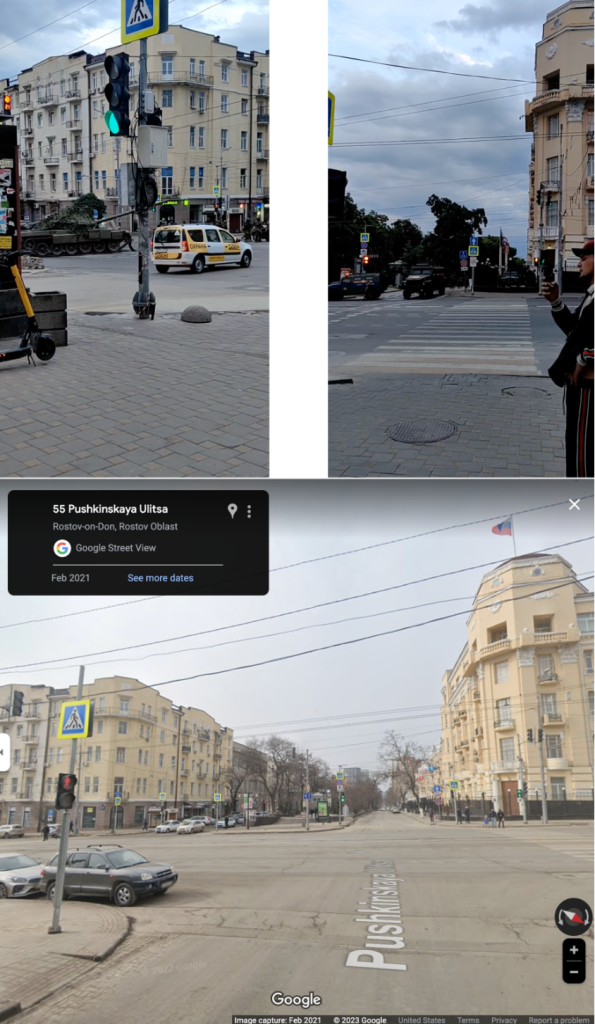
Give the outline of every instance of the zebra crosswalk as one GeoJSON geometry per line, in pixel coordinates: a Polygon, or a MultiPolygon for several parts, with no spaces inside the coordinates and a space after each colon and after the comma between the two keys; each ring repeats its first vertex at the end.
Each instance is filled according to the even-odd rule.
{"type": "Polygon", "coordinates": [[[384,342],[371,351],[357,356],[350,365],[411,373],[453,373],[538,375],[527,300],[520,298],[513,302],[507,303],[479,300],[468,304],[462,301],[453,302],[444,307],[437,317],[418,325],[408,322],[399,337],[384,342]]]}

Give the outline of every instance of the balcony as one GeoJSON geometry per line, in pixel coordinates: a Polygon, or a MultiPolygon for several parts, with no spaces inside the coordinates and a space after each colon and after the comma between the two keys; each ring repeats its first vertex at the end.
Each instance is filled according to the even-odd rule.
{"type": "Polygon", "coordinates": [[[37,719],[40,717],[39,713],[36,708],[32,709],[25,711],[24,717],[27,719],[37,719]]]}
{"type": "Polygon", "coordinates": [[[26,127],[22,129],[22,132],[23,136],[28,137],[32,137],[34,134],[34,130],[33,126],[26,126],[26,127]]]}
{"type": "Polygon", "coordinates": [[[55,165],[59,164],[60,157],[58,153],[54,154],[51,154],[43,158],[44,165],[55,165]]]}
{"type": "Polygon", "coordinates": [[[160,194],[162,199],[165,197],[175,197],[180,195],[180,190],[178,187],[170,186],[166,188],[162,188],[160,194]]]}
{"type": "Polygon", "coordinates": [[[490,770],[494,773],[514,772],[517,771],[518,765],[515,760],[511,760],[507,761],[501,761],[491,762],[490,766],[490,770]]]}
{"type": "Polygon", "coordinates": [[[548,712],[543,714],[542,718],[542,722],[543,726],[560,726],[564,724],[565,720],[564,716],[560,713],[556,712],[550,713],[548,712]]]}
{"type": "Polygon", "coordinates": [[[38,99],[38,106],[56,106],[58,102],[58,99],[52,92],[44,97],[38,99]]]}
{"type": "Polygon", "coordinates": [[[260,96],[269,96],[270,92],[270,91],[269,87],[265,86],[260,86],[256,91],[257,95],[260,96]]]}
{"type": "Polygon", "coordinates": [[[475,736],[478,737],[482,737],[483,735],[483,727],[479,727],[475,728],[475,736]]]}
{"type": "Polygon", "coordinates": [[[269,150],[257,149],[256,154],[256,160],[269,160],[269,150]]]}
{"type": "Polygon", "coordinates": [[[269,112],[257,112],[256,120],[258,124],[263,124],[268,125],[270,122],[270,117],[269,112]]]}
{"type": "Polygon", "coordinates": [[[34,158],[32,154],[30,154],[26,153],[23,159],[26,166],[27,165],[33,165],[34,163],[34,158]]]}
{"type": "Polygon", "coordinates": [[[189,774],[189,770],[185,768],[184,769],[180,769],[180,776],[186,778],[184,777],[188,777],[189,774]]]}
{"type": "Polygon", "coordinates": [[[191,753],[191,746],[187,744],[183,744],[181,748],[183,754],[184,753],[191,753]]]}
{"type": "Polygon", "coordinates": [[[567,769],[571,767],[571,764],[566,757],[555,758],[551,758],[547,757],[546,760],[546,767],[548,770],[555,771],[567,769]]]}
{"type": "Polygon", "coordinates": [[[23,764],[22,767],[24,771],[35,771],[37,766],[37,759],[29,759],[29,761],[23,764]]]}
{"type": "Polygon", "coordinates": [[[68,130],[82,130],[82,119],[74,119],[66,121],[65,126],[68,130]]]}
{"type": "Polygon", "coordinates": [[[515,728],[515,720],[511,718],[505,718],[501,719],[494,720],[494,727],[496,731],[503,731],[513,729],[515,728]]]}
{"type": "Polygon", "coordinates": [[[109,187],[104,190],[104,194],[108,197],[113,198],[118,198],[118,189],[115,187],[109,187]]]}
{"type": "Polygon", "coordinates": [[[593,84],[569,84],[560,89],[547,90],[538,94],[529,102],[526,105],[532,113],[543,113],[548,110],[558,107],[571,99],[584,98],[593,97],[593,84]]]}
{"type": "Polygon", "coordinates": [[[213,753],[213,757],[217,759],[221,759],[222,758],[222,754],[221,750],[219,750],[215,749],[213,753]]]}
{"type": "Polygon", "coordinates": [[[64,99],[79,99],[81,96],[81,91],[77,88],[71,88],[64,93],[64,99]]]}
{"type": "Polygon", "coordinates": [[[489,657],[511,649],[511,638],[498,640],[479,649],[479,657],[489,657]]]}
{"type": "Polygon", "coordinates": [[[68,153],[68,161],[75,163],[81,163],[83,160],[83,150],[77,150],[68,153]]]}
{"type": "MultiPolygon", "coordinates": [[[[203,75],[186,71],[174,71],[173,73],[153,72],[148,75],[148,79],[149,85],[162,85],[166,86],[170,84],[205,87],[212,87],[214,84],[214,77],[210,75],[203,75]]],[[[131,89],[138,87],[138,79],[136,78],[130,82],[131,89]]]]}
{"type": "Polygon", "coordinates": [[[474,690],[472,694],[472,698],[474,701],[479,700],[481,700],[481,692],[478,690],[474,690]]]}
{"type": "Polygon", "coordinates": [[[197,778],[202,779],[207,778],[207,774],[205,770],[200,768],[196,771],[197,778]]]}
{"type": "Polygon", "coordinates": [[[33,111],[35,106],[33,101],[30,95],[25,97],[21,106],[20,107],[21,112],[33,111]]]}
{"type": "Polygon", "coordinates": [[[207,729],[201,728],[197,735],[200,740],[210,740],[211,734],[211,730],[207,729]]]}
{"type": "Polygon", "coordinates": [[[23,737],[23,742],[26,744],[38,744],[40,741],[40,737],[36,735],[27,735],[23,737]]]}
{"type": "Polygon", "coordinates": [[[541,685],[545,685],[559,682],[558,674],[552,671],[548,671],[539,676],[539,680],[538,680],[541,685]]]}
{"type": "Polygon", "coordinates": [[[588,190],[593,190],[594,186],[594,177],[595,176],[591,175],[586,177],[585,182],[585,188],[588,190]]]}
{"type": "Polygon", "coordinates": [[[541,234],[543,238],[550,238],[557,239],[558,235],[559,229],[557,225],[546,225],[535,229],[537,234],[540,235],[541,234]]]}
{"type": "Polygon", "coordinates": [[[562,631],[552,632],[549,631],[545,632],[534,632],[534,643],[543,643],[556,644],[567,641],[568,635],[566,631],[562,631]]]}
{"type": "Polygon", "coordinates": [[[121,718],[130,718],[139,719],[146,722],[157,722],[157,716],[147,714],[137,710],[124,710],[114,707],[95,708],[95,716],[113,716],[121,718]]]}

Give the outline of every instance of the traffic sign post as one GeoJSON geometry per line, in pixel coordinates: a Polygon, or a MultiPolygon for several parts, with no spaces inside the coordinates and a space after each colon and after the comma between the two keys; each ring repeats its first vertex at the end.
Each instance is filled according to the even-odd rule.
{"type": "MultiPolygon", "coordinates": [[[[73,809],[66,808],[63,814],[60,835],[60,841],[53,901],[53,910],[52,923],[48,930],[48,934],[57,934],[61,932],[60,915],[64,886],[66,860],[71,819],[73,815],[73,809]]],[[[82,727],[88,730],[82,733],[74,729],[70,730],[61,738],[71,737],[71,745],[69,775],[74,775],[76,762],[77,742],[78,735],[82,738],[92,734],[88,731],[91,724],[91,716],[90,701],[84,701],[82,697],[83,693],[84,667],[80,665],[76,701],[65,702],[61,711],[60,726],[67,725],[71,720],[71,713],[65,721],[68,706],[73,710],[78,709],[77,715],[81,715],[81,705],[89,704],[88,713],[82,727]]]]}
{"type": "Polygon", "coordinates": [[[329,90],[328,95],[328,144],[330,147],[333,143],[335,109],[335,96],[329,90]]]}
{"type": "Polygon", "coordinates": [[[214,185],[212,191],[214,197],[220,197],[221,195],[221,187],[218,185],[214,185]]]}
{"type": "Polygon", "coordinates": [[[340,770],[335,773],[335,775],[337,782],[343,782],[345,777],[345,772],[342,770],[340,770]]]}
{"type": "Polygon", "coordinates": [[[360,233],[360,243],[369,243],[370,239],[370,235],[369,231],[364,233],[360,233]]]}
{"type": "Polygon", "coordinates": [[[166,800],[166,793],[164,792],[160,792],[159,796],[159,800],[162,802],[165,802],[166,800]]]}
{"type": "MultiPolygon", "coordinates": [[[[468,254],[470,258],[477,258],[479,254],[479,237],[474,235],[470,238],[469,243],[468,254]]],[[[475,289],[475,267],[477,263],[475,259],[475,263],[470,259],[471,271],[471,295],[474,295],[475,289]]]]}
{"type": "Polygon", "coordinates": [[[460,250],[459,253],[459,257],[461,260],[466,259],[467,255],[467,251],[465,250],[460,250]]]}
{"type": "Polygon", "coordinates": [[[90,700],[65,701],[61,707],[60,717],[57,735],[58,739],[65,739],[86,738],[92,735],[92,708],[90,700]]]}
{"type": "Polygon", "coordinates": [[[122,0],[122,6],[121,39],[122,43],[145,39],[151,36],[166,32],[168,28],[168,0],[122,0]]]}

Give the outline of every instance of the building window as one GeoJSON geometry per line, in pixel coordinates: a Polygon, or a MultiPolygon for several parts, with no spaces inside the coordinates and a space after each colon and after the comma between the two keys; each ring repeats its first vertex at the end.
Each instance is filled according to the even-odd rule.
{"type": "Polygon", "coordinates": [[[48,117],[48,121],[50,126],[54,124],[55,120],[54,112],[53,111],[49,111],[48,117]]]}
{"type": "Polygon", "coordinates": [[[500,744],[501,760],[506,763],[515,763],[515,737],[508,737],[500,739],[500,744]]]}
{"type": "Polygon", "coordinates": [[[558,217],[559,211],[559,204],[557,200],[552,200],[550,204],[546,208],[546,226],[554,228],[557,228],[559,221],[558,217]]]}
{"type": "Polygon", "coordinates": [[[592,635],[594,630],[594,617],[593,612],[588,612],[586,613],[579,613],[577,616],[577,626],[581,635],[592,635]]]}
{"type": "Polygon", "coordinates": [[[206,109],[206,98],[205,93],[200,92],[199,95],[199,113],[204,114],[206,109]]]}
{"type": "Polygon", "coordinates": [[[554,663],[552,655],[548,654],[540,654],[537,658],[539,679],[541,682],[556,681],[557,678],[554,669],[554,663]]]}
{"type": "Polygon", "coordinates": [[[191,76],[195,76],[196,72],[196,62],[195,58],[190,58],[189,63],[189,71],[191,76]]]}
{"type": "Polygon", "coordinates": [[[173,89],[163,89],[162,92],[162,108],[169,108],[173,107],[173,89]]]}
{"type": "Polygon", "coordinates": [[[587,176],[593,179],[594,175],[594,153],[587,153],[587,176]]]}
{"type": "Polygon", "coordinates": [[[62,140],[61,138],[61,155],[66,157],[67,153],[67,139],[63,138],[62,140]]]}
{"type": "Polygon", "coordinates": [[[552,777],[550,781],[552,800],[566,800],[566,780],[563,778],[552,777]]]}
{"type": "Polygon", "coordinates": [[[494,666],[494,673],[495,683],[498,684],[508,681],[509,677],[509,664],[507,660],[506,661],[496,662],[494,666]]]}
{"type": "Polygon", "coordinates": [[[89,795],[90,791],[90,785],[91,781],[90,777],[85,777],[84,782],[84,793],[89,795]]]}
{"type": "Polygon", "coordinates": [[[38,113],[37,118],[37,123],[38,127],[42,127],[43,125],[43,115],[42,113],[38,113]]]}
{"type": "Polygon", "coordinates": [[[138,764],[142,764],[142,761],[143,753],[142,749],[139,749],[138,752],[138,764]]]}
{"type": "Polygon", "coordinates": [[[120,698],[119,706],[122,713],[128,713],[129,709],[130,701],[128,698],[120,698]]]}
{"type": "Polygon", "coordinates": [[[106,76],[105,71],[101,71],[100,74],[100,87],[102,90],[105,86],[106,80],[106,76]]]}
{"type": "Polygon", "coordinates": [[[101,152],[104,153],[106,152],[106,137],[105,133],[101,133],[101,152]]]}
{"type": "Polygon", "coordinates": [[[101,746],[96,746],[95,749],[95,762],[98,762],[97,763],[101,761],[101,750],[102,750],[101,746]]]}
{"type": "MultiPolygon", "coordinates": [[[[73,109],[74,115],[74,120],[80,120],[81,109],[80,104],[75,104],[73,109]]],[[[100,105],[100,111],[103,115],[104,111],[104,102],[102,101],[100,105]]]]}
{"type": "Polygon", "coordinates": [[[502,726],[503,725],[512,724],[512,717],[511,702],[510,697],[496,701],[497,719],[498,725],[502,726]]]}
{"type": "Polygon", "coordinates": [[[204,169],[203,167],[199,167],[198,172],[198,186],[201,190],[204,186],[204,169]]]}
{"type": "Polygon", "coordinates": [[[242,69],[241,74],[241,85],[244,87],[248,86],[248,70],[246,69],[242,69]]]}
{"type": "Polygon", "coordinates": [[[173,796],[174,794],[174,783],[172,780],[170,783],[170,796],[173,796]]]}
{"type": "Polygon", "coordinates": [[[161,722],[162,724],[166,724],[167,717],[167,713],[164,711],[162,711],[161,714],[161,722]]]}
{"type": "Polygon", "coordinates": [[[247,151],[248,147],[248,132],[242,130],[240,138],[240,149],[243,151],[247,151]]]}
{"type": "Polygon", "coordinates": [[[39,191],[43,193],[45,189],[44,176],[45,175],[41,174],[39,176],[39,191]]]}
{"type": "Polygon", "coordinates": [[[66,192],[68,191],[68,173],[63,173],[63,191],[66,192]]]}
{"type": "Polygon", "coordinates": [[[221,129],[221,149],[224,150],[228,148],[228,129],[221,129]]]}
{"type": "Polygon", "coordinates": [[[205,74],[205,61],[200,59],[199,64],[199,74],[200,78],[204,78],[205,74]]]}
{"type": "Polygon", "coordinates": [[[558,183],[558,165],[559,163],[557,155],[556,157],[548,158],[546,161],[547,172],[546,177],[548,183],[558,183]]]}
{"type": "Polygon", "coordinates": [[[190,166],[189,169],[189,185],[190,189],[195,189],[195,167],[190,166]]]}
{"type": "Polygon", "coordinates": [[[198,148],[205,149],[205,130],[203,127],[199,127],[198,132],[198,148]]]}
{"type": "Polygon", "coordinates": [[[228,82],[229,78],[228,77],[228,73],[229,69],[227,64],[223,63],[221,67],[221,80],[224,82],[228,82]]]}
{"type": "Polygon", "coordinates": [[[97,88],[97,74],[93,73],[91,77],[92,89],[94,92],[97,88]]]}
{"type": "Polygon", "coordinates": [[[92,791],[94,794],[98,794],[99,790],[99,777],[93,777],[92,791]]]}
{"type": "Polygon", "coordinates": [[[105,191],[107,188],[107,171],[102,169],[101,173],[102,185],[102,189],[105,191]]]}
{"type": "Polygon", "coordinates": [[[159,766],[160,768],[164,766],[164,755],[165,754],[161,753],[159,755],[158,761],[159,759],[159,766]]]}
{"type": "Polygon", "coordinates": [[[248,113],[248,100],[246,99],[242,99],[241,102],[241,114],[243,115],[247,115],[248,113]]]}
{"type": "Polygon", "coordinates": [[[148,767],[149,761],[149,751],[147,748],[144,753],[144,765],[148,767]]]}
{"type": "Polygon", "coordinates": [[[57,748],[56,755],[56,763],[62,763],[63,755],[63,748],[57,748]]]}
{"type": "Polygon", "coordinates": [[[543,715],[557,716],[557,698],[555,693],[547,693],[541,695],[541,709],[543,715]]]}
{"type": "Polygon", "coordinates": [[[221,111],[224,112],[229,112],[228,99],[228,95],[226,94],[222,94],[221,97],[221,111]]]}
{"type": "Polygon", "coordinates": [[[225,189],[226,187],[227,189],[227,168],[223,167],[221,169],[221,187],[225,189]]]}
{"type": "Polygon", "coordinates": [[[195,148],[195,126],[190,126],[189,133],[189,142],[190,148],[195,148]]]}
{"type": "Polygon", "coordinates": [[[583,655],[584,661],[585,670],[587,674],[593,674],[593,650],[586,650],[583,655]]]}
{"type": "Polygon", "coordinates": [[[547,117],[547,138],[552,139],[557,138],[559,134],[559,115],[558,114],[547,117]]]}
{"type": "Polygon", "coordinates": [[[50,191],[56,192],[56,174],[52,172],[51,174],[50,172],[50,191]]]}
{"type": "Polygon", "coordinates": [[[562,736],[559,734],[551,734],[553,735],[546,734],[545,738],[546,746],[546,758],[562,758],[563,755],[562,750],[562,736]]]}
{"type": "Polygon", "coordinates": [[[547,634],[553,632],[553,621],[551,616],[534,617],[534,632],[536,635],[541,634],[547,634]]]}
{"type": "Polygon", "coordinates": [[[247,185],[247,172],[246,168],[240,168],[240,189],[246,189],[247,185]]]}
{"type": "Polygon", "coordinates": [[[168,56],[164,56],[162,59],[162,77],[165,79],[173,79],[173,57],[168,56]]]}
{"type": "Polygon", "coordinates": [[[98,152],[99,143],[99,139],[98,134],[94,134],[93,137],[93,152],[96,153],[98,152]]]}
{"type": "Polygon", "coordinates": [[[189,94],[189,101],[190,109],[195,109],[196,107],[196,94],[194,90],[191,90],[189,94]]]}
{"type": "Polygon", "coordinates": [[[95,191],[98,192],[99,190],[99,172],[96,170],[94,173],[95,191]]]}
{"type": "Polygon", "coordinates": [[[262,131],[257,133],[256,148],[257,154],[262,154],[263,150],[263,135],[262,131]]]}
{"type": "Polygon", "coordinates": [[[16,778],[12,778],[11,781],[11,794],[15,794],[17,791],[17,784],[18,780],[16,778]]]}
{"type": "Polygon", "coordinates": [[[140,795],[141,791],[141,778],[139,777],[136,782],[136,791],[137,795],[140,795]]]}
{"type": "Polygon", "coordinates": [[[594,224],[594,200],[591,198],[587,198],[587,223],[588,227],[592,227],[594,224]]]}
{"type": "Polygon", "coordinates": [[[588,693],[588,700],[589,714],[593,716],[595,711],[594,696],[594,690],[589,690],[588,693]]]}
{"type": "Polygon", "coordinates": [[[99,115],[99,106],[98,101],[93,101],[92,108],[92,115],[93,119],[96,119],[99,115]]]}
{"type": "Polygon", "coordinates": [[[125,756],[126,750],[122,747],[116,747],[116,763],[125,763],[125,756]]]}
{"type": "Polygon", "coordinates": [[[173,126],[167,126],[167,148],[173,148],[173,126]]]}

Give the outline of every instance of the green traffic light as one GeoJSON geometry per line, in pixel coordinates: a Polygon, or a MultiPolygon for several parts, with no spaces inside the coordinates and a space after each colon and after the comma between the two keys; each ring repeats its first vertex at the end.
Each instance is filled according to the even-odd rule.
{"type": "Polygon", "coordinates": [[[118,135],[120,129],[120,125],[118,119],[116,115],[113,111],[109,110],[104,115],[105,123],[109,130],[111,135],[118,135]]]}

